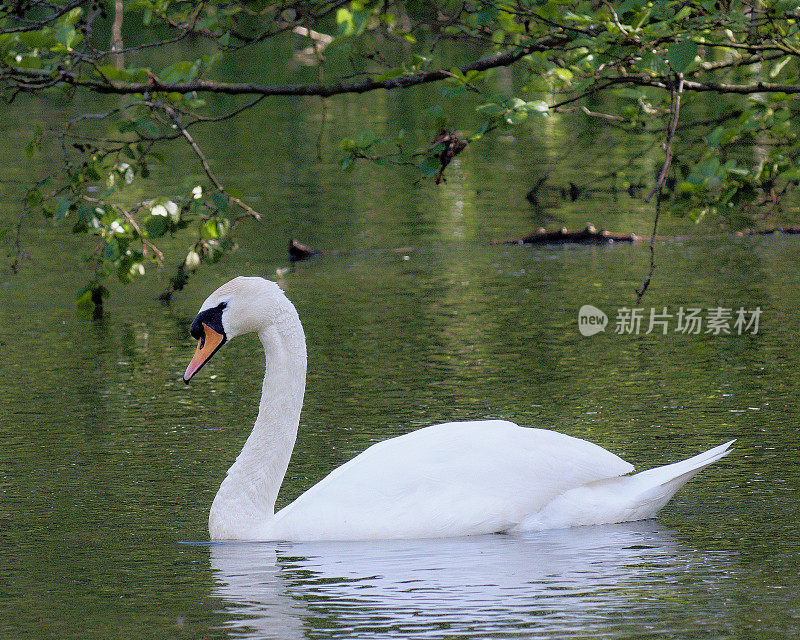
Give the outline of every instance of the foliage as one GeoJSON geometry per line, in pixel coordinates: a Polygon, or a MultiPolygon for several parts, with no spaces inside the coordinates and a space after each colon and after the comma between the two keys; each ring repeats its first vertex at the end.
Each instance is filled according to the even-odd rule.
{"type": "Polygon", "coordinates": [[[195,3],[178,0],[130,0],[109,5],[99,0],[33,0],[0,6],[0,92],[9,102],[22,92],[93,93],[104,110],[36,131],[26,152],[33,156],[46,137],[58,138],[64,151],[64,170],[32,186],[23,205],[94,239],[95,276],[80,295],[97,303],[106,290],[102,283],[111,272],[124,282],[142,273],[149,261],[162,262],[159,240],[168,235],[190,235],[192,244],[171,284],[177,289],[202,262],[214,262],[233,247],[232,231],[241,220],[259,215],[221,185],[190,131],[233,118],[265,98],[293,95],[329,96],[440,83],[443,99],[429,110],[430,145],[409,150],[402,131],[383,139],[368,131],[341,141],[338,152],[344,171],[363,161],[416,167],[421,179],[443,179],[446,165],[471,142],[540,117],[577,110],[627,131],[634,140],[642,132],[663,132],[666,154],[663,170],[652,188],[674,213],[700,219],[706,214],[753,206],[775,211],[800,179],[795,97],[800,91],[800,43],[797,2],[785,0],[727,0],[590,2],[579,0],[324,0],[212,2],[195,3]],[[252,77],[223,83],[217,68],[220,58],[243,54],[275,39],[291,45],[293,61],[317,69],[317,83],[269,85],[257,83],[257,55],[251,63],[252,77]],[[172,143],[187,143],[208,179],[185,193],[133,197],[131,184],[144,182],[163,162],[159,148],[172,143]],[[192,38],[205,53],[158,69],[147,63],[147,53],[192,38]],[[701,119],[679,120],[681,97],[684,113],[698,95],[710,92],[731,97],[701,119]],[[447,111],[448,99],[457,96],[473,101],[474,119],[458,122],[447,111]],[[204,98],[211,94],[234,96],[235,105],[223,113],[208,107],[204,98]],[[513,88],[495,82],[497,68],[514,67],[513,88]],[[459,64],[444,63],[443,47],[452,41],[461,53],[459,64]],[[347,73],[334,72],[336,59],[347,59],[347,73]],[[102,96],[119,96],[113,104],[102,96]]]}

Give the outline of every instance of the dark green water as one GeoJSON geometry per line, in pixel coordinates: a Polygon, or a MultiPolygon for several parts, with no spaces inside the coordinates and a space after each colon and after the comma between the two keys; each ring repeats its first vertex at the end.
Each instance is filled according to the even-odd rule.
{"type": "MultiPolygon", "coordinates": [[[[414,176],[365,166],[345,176],[330,161],[316,162],[318,104],[299,101],[268,105],[224,132],[207,134],[205,142],[224,182],[250,194],[266,220],[243,231],[239,251],[216,268],[202,271],[168,309],[154,301],[162,285],[156,272],[128,288],[114,287],[105,318],[94,322],[72,306],[86,248],[64,231],[36,223],[24,236],[30,257],[20,275],[0,275],[0,638],[204,638],[795,638],[800,630],[800,598],[796,590],[800,541],[800,432],[798,428],[800,241],[792,237],[749,239],[691,237],[657,244],[659,270],[642,307],[677,314],[680,307],[762,309],[758,333],[617,335],[614,321],[647,270],[646,246],[542,248],[494,245],[492,241],[521,235],[540,223],[523,197],[537,177],[556,163],[555,183],[606,170],[607,159],[629,153],[624,141],[584,123],[535,124],[518,135],[478,145],[453,164],[447,185],[414,187],[414,176]],[[284,504],[373,442],[438,421],[492,417],[552,428],[597,442],[643,468],[671,462],[736,437],[735,452],[685,486],[656,521],[534,534],[388,543],[207,545],[206,513],[219,483],[238,452],[255,418],[263,361],[254,336],[230,343],[188,388],[179,379],[193,351],[187,325],[206,295],[234,274],[275,276],[291,235],[329,251],[285,276],[283,287],[298,308],[309,342],[309,382],[298,442],[279,501],[284,504]],[[593,303],[611,318],[605,332],[586,338],[578,332],[578,308],[593,303]]],[[[3,125],[2,220],[13,220],[21,181],[57,160],[40,159],[38,168],[20,166],[17,156],[30,113],[43,118],[61,108],[56,103],[37,103],[9,113],[3,125]]],[[[553,194],[549,209],[571,228],[589,221],[622,231],[647,232],[649,210],[638,202],[607,197],[564,204],[553,194]]],[[[363,117],[395,125],[427,99],[420,93],[333,101],[328,113],[350,127],[363,117]]],[[[160,184],[200,180],[193,160],[176,152],[160,184]]],[[[340,132],[326,129],[331,146],[340,132]]]]}

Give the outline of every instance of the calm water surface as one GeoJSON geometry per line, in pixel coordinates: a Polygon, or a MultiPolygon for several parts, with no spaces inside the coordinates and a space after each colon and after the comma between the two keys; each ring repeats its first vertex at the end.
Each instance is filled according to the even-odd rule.
{"type": "MultiPolygon", "coordinates": [[[[457,160],[447,185],[413,187],[414,177],[365,167],[345,176],[329,161],[313,162],[318,111],[300,101],[300,127],[283,106],[243,121],[232,135],[241,148],[207,134],[224,181],[254,195],[254,206],[270,214],[240,236],[240,250],[216,269],[202,271],[168,309],[157,304],[158,273],[126,289],[115,287],[104,319],[95,322],[73,308],[74,289],[82,282],[85,247],[61,229],[62,251],[52,251],[54,232],[35,222],[25,237],[31,256],[22,275],[0,274],[0,638],[96,638],[796,638],[800,632],[800,597],[797,592],[800,527],[798,307],[800,303],[800,241],[792,237],[751,239],[689,237],[658,243],[659,270],[643,306],[675,312],[681,307],[762,309],[759,331],[742,335],[616,335],[614,319],[646,272],[646,246],[543,248],[495,245],[491,241],[521,235],[542,222],[523,199],[536,177],[556,163],[553,183],[566,183],[583,170],[592,147],[625,155],[602,131],[587,130],[584,150],[568,147],[569,127],[529,131],[539,144],[532,153],[529,137],[498,139],[457,160]],[[291,235],[329,251],[284,277],[283,286],[298,308],[309,342],[309,381],[297,445],[279,501],[283,504],[372,443],[437,421],[489,417],[552,428],[597,442],[643,468],[668,463],[737,437],[736,451],[687,485],[655,521],[515,536],[346,544],[207,544],[206,517],[213,495],[248,434],[256,412],[264,363],[254,336],[232,342],[187,388],[180,378],[193,350],[187,327],[206,294],[237,273],[275,276],[291,235]],[[606,332],[587,338],[578,333],[577,310],[589,302],[611,316],[606,332]]],[[[634,202],[597,196],[592,201],[549,204],[571,228],[592,221],[620,231],[647,231],[649,210],[634,202]]],[[[2,124],[14,149],[3,147],[2,220],[11,219],[25,170],[14,165],[27,112],[2,124]]],[[[424,93],[405,106],[392,95],[380,107],[387,120],[413,113],[424,93]]],[[[331,103],[332,113],[367,113],[366,103],[354,98],[331,103]]],[[[197,181],[197,166],[178,164],[187,182],[197,181]]],[[[59,105],[41,104],[29,113],[46,113],[59,105]]],[[[604,172],[603,157],[590,171],[604,172]]]]}
{"type": "Polygon", "coordinates": [[[258,341],[245,338],[229,345],[189,388],[179,380],[192,349],[185,327],[206,292],[235,272],[258,272],[254,264],[234,259],[200,283],[171,310],[158,306],[144,290],[135,289],[102,321],[94,322],[71,309],[71,292],[52,291],[49,301],[6,276],[2,324],[2,533],[0,634],[7,638],[212,637],[290,638],[369,637],[565,637],[792,638],[800,626],[800,598],[796,590],[800,485],[798,470],[796,312],[783,294],[796,291],[793,239],[744,246],[662,247],[674,273],[659,286],[664,304],[760,303],[766,311],[757,336],[579,336],[576,301],[591,300],[610,311],[611,300],[629,300],[627,283],[608,283],[607,274],[643,252],[632,248],[551,250],[479,246],[421,250],[407,260],[390,253],[331,257],[304,266],[284,281],[305,323],[310,349],[310,379],[298,443],[281,496],[282,504],[373,442],[437,420],[503,416],[527,425],[552,427],[600,443],[642,467],[670,462],[735,436],[736,452],[691,482],[654,522],[510,536],[490,536],[450,540],[333,544],[208,544],[205,522],[212,496],[253,422],[262,372],[258,341]],[[719,275],[727,252],[743,251],[771,270],[756,287],[740,287],[719,275]],[[691,290],[682,281],[700,267],[691,290]]]}

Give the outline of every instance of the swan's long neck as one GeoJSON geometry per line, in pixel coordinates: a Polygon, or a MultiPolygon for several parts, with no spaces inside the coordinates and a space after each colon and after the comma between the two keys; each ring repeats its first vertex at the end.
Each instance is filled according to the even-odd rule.
{"type": "Polygon", "coordinates": [[[258,333],[265,351],[266,367],[258,416],[253,429],[236,461],[229,470],[213,502],[209,516],[209,530],[212,539],[242,538],[256,526],[262,525],[274,515],[275,502],[293,450],[304,396],[306,373],[306,348],[303,330],[294,308],[283,311],[275,322],[258,333]]]}

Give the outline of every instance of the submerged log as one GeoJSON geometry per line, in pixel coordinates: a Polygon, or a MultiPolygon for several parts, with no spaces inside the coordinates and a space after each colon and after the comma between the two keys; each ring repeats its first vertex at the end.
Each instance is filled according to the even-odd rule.
{"type": "MultiPolygon", "coordinates": [[[[604,229],[598,230],[592,224],[588,224],[583,230],[569,230],[564,227],[560,229],[549,231],[541,227],[523,238],[509,241],[502,243],[507,245],[516,244],[547,245],[574,244],[583,244],[588,245],[611,244],[618,242],[627,242],[650,241],[650,236],[638,236],[634,234],[613,233],[604,229]]],[[[800,226],[790,226],[756,230],[748,229],[733,232],[734,237],[762,236],[779,235],[784,234],[791,235],[800,234],[800,226]]],[[[656,236],[655,240],[666,240],[679,238],[683,236],[656,236]]],[[[721,237],[726,234],[719,234],[705,237],[721,237]]]]}
{"type": "Polygon", "coordinates": [[[757,235],[792,234],[800,234],[800,227],[794,226],[789,227],[765,229],[761,230],[745,229],[734,233],[737,237],[757,235]]]}
{"type": "Polygon", "coordinates": [[[520,239],[508,242],[505,244],[531,244],[536,245],[581,244],[597,245],[602,244],[612,244],[616,242],[634,242],[641,239],[634,234],[613,233],[603,229],[599,230],[589,223],[584,229],[571,231],[563,227],[555,231],[549,231],[540,227],[530,234],[520,239]]]}

